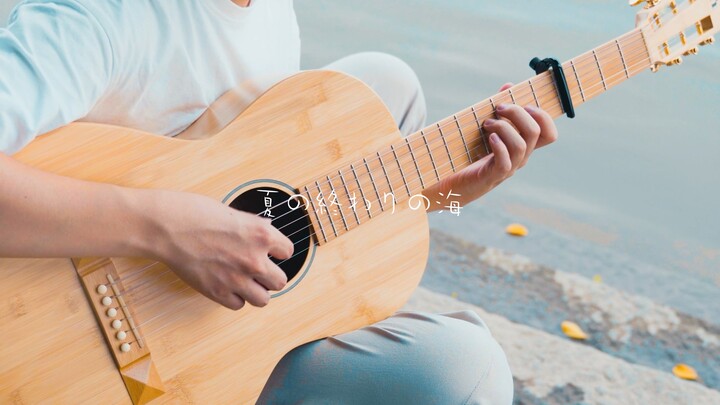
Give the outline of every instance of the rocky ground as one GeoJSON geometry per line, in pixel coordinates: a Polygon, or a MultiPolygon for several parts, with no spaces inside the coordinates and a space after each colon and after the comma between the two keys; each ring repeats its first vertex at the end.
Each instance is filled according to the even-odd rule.
{"type": "Polygon", "coordinates": [[[720,328],[642,297],[634,296],[580,276],[537,265],[522,257],[475,245],[433,230],[431,256],[422,284],[405,309],[439,312],[467,309],[475,310],[486,320],[496,338],[505,349],[515,376],[515,396],[517,404],[578,404],[582,403],[655,404],[720,404],[720,328]],[[570,320],[580,325],[589,337],[587,341],[572,341],[561,332],[560,322],[570,320]],[[686,363],[695,368],[700,376],[699,381],[685,381],[674,376],[671,371],[675,363],[686,363]]]}

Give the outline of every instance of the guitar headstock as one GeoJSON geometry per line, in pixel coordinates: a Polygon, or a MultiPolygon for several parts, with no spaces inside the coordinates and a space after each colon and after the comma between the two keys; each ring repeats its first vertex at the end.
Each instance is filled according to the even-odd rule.
{"type": "Polygon", "coordinates": [[[644,9],[637,14],[636,26],[642,30],[646,42],[653,71],[657,71],[661,65],[674,65],[682,63],[682,56],[697,54],[699,46],[712,44],[714,40],[713,36],[720,27],[720,0],[629,0],[630,5],[634,6],[645,3],[644,9]]]}

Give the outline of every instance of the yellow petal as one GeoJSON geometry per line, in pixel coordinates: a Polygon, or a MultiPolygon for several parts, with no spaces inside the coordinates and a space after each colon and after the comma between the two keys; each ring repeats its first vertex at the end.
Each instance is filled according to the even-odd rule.
{"type": "Polygon", "coordinates": [[[677,377],[688,380],[698,380],[698,374],[694,368],[686,364],[679,363],[674,366],[672,370],[673,374],[677,377]]]}
{"type": "Polygon", "coordinates": [[[452,292],[451,295],[452,298],[458,298],[458,293],[456,292],[452,292]]]}
{"type": "Polygon", "coordinates": [[[562,332],[569,337],[575,339],[582,340],[586,340],[587,336],[585,333],[576,323],[568,321],[563,321],[561,325],[562,332]]]}
{"type": "Polygon", "coordinates": [[[602,276],[598,274],[597,274],[593,276],[592,280],[597,283],[602,283],[603,281],[602,276]]]}
{"type": "Polygon", "coordinates": [[[527,235],[528,233],[528,229],[524,226],[520,224],[514,223],[516,224],[511,224],[506,227],[506,232],[511,235],[514,236],[522,237],[527,235]]]}

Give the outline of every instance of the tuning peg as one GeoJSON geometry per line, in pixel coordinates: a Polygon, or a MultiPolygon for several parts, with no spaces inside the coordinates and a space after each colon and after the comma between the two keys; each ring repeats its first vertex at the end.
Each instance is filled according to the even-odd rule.
{"type": "Polygon", "coordinates": [[[657,73],[659,70],[661,65],[660,64],[656,64],[650,67],[652,73],[657,73]]]}
{"type": "Polygon", "coordinates": [[[700,50],[696,47],[694,48],[692,48],[682,54],[685,56],[694,55],[698,53],[699,51],[700,50]]]}
{"type": "Polygon", "coordinates": [[[701,42],[700,43],[699,45],[703,46],[713,44],[714,42],[714,38],[712,37],[710,37],[701,42]]]}
{"type": "Polygon", "coordinates": [[[684,60],[680,57],[677,58],[672,60],[666,63],[667,66],[678,65],[682,63],[683,61],[684,60]]]}
{"type": "Polygon", "coordinates": [[[641,4],[646,1],[644,0],[629,0],[628,2],[631,7],[633,7],[641,4]]]}

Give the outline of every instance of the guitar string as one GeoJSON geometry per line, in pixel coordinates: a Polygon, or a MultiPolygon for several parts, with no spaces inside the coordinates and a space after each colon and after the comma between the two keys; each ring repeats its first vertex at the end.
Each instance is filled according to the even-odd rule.
{"type": "MultiPolygon", "coordinates": [[[[499,93],[491,98],[503,104],[509,96],[512,102],[514,98],[521,99],[527,98],[535,93],[533,97],[537,97],[538,101],[550,94],[556,93],[554,80],[535,88],[527,86],[528,82],[534,79],[529,79],[512,87],[522,87],[511,94],[512,88],[499,93]],[[549,93],[545,90],[550,89],[549,93]]],[[[478,112],[477,111],[452,116],[455,120],[433,128],[423,135],[436,135],[444,129],[450,127],[457,132],[455,126],[464,127],[458,123],[463,118],[478,112]]],[[[643,45],[640,37],[634,37],[627,41],[627,37],[637,34],[636,30],[632,31],[618,38],[618,42],[625,41],[625,52],[634,52],[639,48],[634,45],[643,45]]],[[[586,54],[573,59],[573,65],[575,69],[580,70],[591,65],[596,65],[594,55],[586,54]]],[[[436,152],[445,153],[445,144],[442,139],[435,137],[428,142],[430,153],[436,152]]],[[[600,52],[608,52],[614,55],[618,49],[611,46],[614,43],[610,42],[601,46],[600,52]]],[[[143,277],[143,272],[154,264],[150,264],[128,276],[127,279],[135,279],[143,277]]],[[[330,180],[321,182],[322,186],[329,185],[331,189],[336,189],[331,185],[333,180],[337,181],[340,176],[334,175],[330,180]]],[[[365,181],[371,176],[368,172],[356,176],[359,182],[365,181]]],[[[397,161],[410,155],[408,150],[397,155],[397,161]]],[[[271,219],[275,221],[293,212],[291,211],[271,219]]],[[[280,230],[303,218],[299,218],[277,229],[280,230]]],[[[271,210],[289,202],[285,201],[269,208],[271,210]]],[[[379,157],[388,157],[393,152],[385,152],[379,157]]],[[[359,160],[352,165],[363,166],[363,162],[359,160]]],[[[485,109],[488,105],[486,101],[484,106],[477,109],[485,109]]],[[[257,216],[263,215],[260,212],[257,216]]],[[[472,106],[482,103],[482,101],[472,106]]],[[[477,119],[472,120],[477,123],[477,119]]]]}
{"type": "MultiPolygon", "coordinates": [[[[161,313],[142,323],[138,326],[146,326],[150,324],[170,311],[165,312],[161,313]]],[[[178,294],[191,288],[190,286],[186,286],[173,293],[178,294]]],[[[181,280],[182,279],[178,279],[172,282],[167,285],[168,286],[172,285],[181,280]]],[[[643,65],[643,63],[637,63],[632,66],[633,69],[640,65],[643,65]]],[[[159,332],[162,328],[154,330],[151,335],[159,332]]],[[[588,89],[599,86],[603,84],[598,84],[590,87],[588,89]]],[[[297,253],[294,256],[307,250],[306,248],[305,250],[297,253]]],[[[146,296],[139,299],[147,298],[149,296],[146,296]]],[[[620,72],[623,73],[625,72],[620,72]]],[[[612,75],[615,76],[617,75],[612,75]]]]}
{"type": "MultiPolygon", "coordinates": [[[[589,92],[589,91],[599,87],[602,83],[598,83],[582,89],[583,92],[589,92]]],[[[610,81],[620,75],[624,74],[626,72],[623,70],[606,78],[606,81],[610,81]]],[[[278,228],[280,230],[287,226],[291,225],[293,223],[299,220],[304,219],[308,216],[304,216],[293,221],[288,224],[286,224],[282,227],[278,228]]],[[[437,167],[439,169],[443,167],[443,166],[452,165],[456,162],[452,158],[450,163],[450,161],[437,167]]],[[[296,231],[287,236],[290,237],[308,228],[310,225],[306,226],[306,227],[296,231]]],[[[144,275],[140,274],[141,271],[135,271],[132,275],[139,275],[134,278],[139,278],[144,275]]],[[[543,98],[549,94],[555,93],[555,89],[551,93],[545,92],[544,94],[540,95],[539,99],[543,98]]],[[[161,276],[165,273],[172,270],[167,269],[160,274],[156,275],[155,278],[159,278],[161,276]]],[[[465,155],[461,153],[464,146],[453,150],[453,152],[458,152],[459,149],[460,154],[465,155]]],[[[415,179],[408,182],[408,186],[413,183],[419,181],[419,179],[415,179]]],[[[634,69],[640,64],[644,63],[642,62],[633,65],[629,67],[634,69]]],[[[494,113],[491,113],[481,117],[484,118],[494,115],[494,113]]],[[[134,291],[143,285],[139,285],[132,288],[133,292],[134,291]]],[[[438,145],[436,150],[444,148],[444,145],[438,145]]],[[[556,108],[559,104],[555,104],[549,108],[556,108]]],[[[480,144],[478,147],[471,149],[475,151],[480,148],[480,144]]],[[[275,220],[287,214],[287,213],[273,219],[275,220]]],[[[298,242],[301,242],[313,235],[309,235],[309,236],[298,242]]],[[[478,121],[473,121],[477,124],[479,124],[478,121]]],[[[577,96],[579,93],[577,94],[573,94],[573,96],[577,96]]],[[[370,215],[374,214],[370,210],[370,215]]],[[[152,265],[144,267],[146,269],[152,265]]],[[[444,172],[443,176],[447,174],[444,172]]],[[[530,95],[529,93],[524,96],[530,95]]],[[[553,102],[557,99],[550,101],[553,102]]],[[[518,98],[521,98],[518,94],[518,98]]],[[[394,175],[390,177],[395,177],[394,175]]],[[[275,207],[280,205],[280,204],[275,207]]]]}

